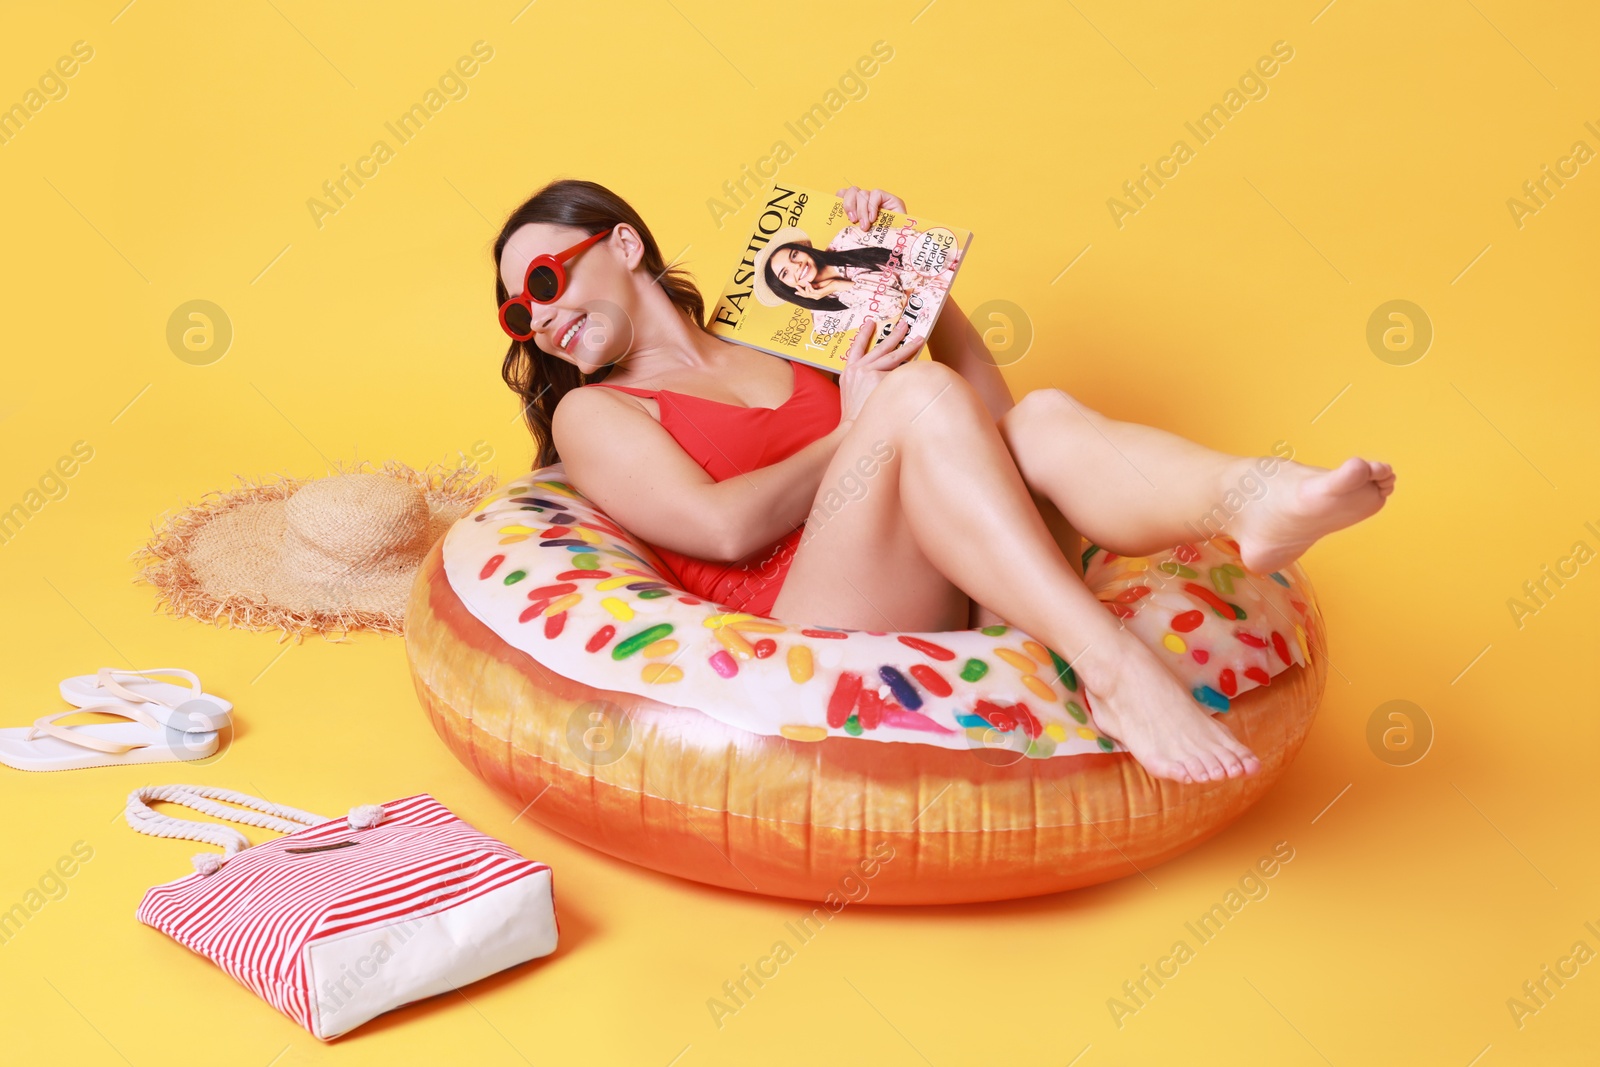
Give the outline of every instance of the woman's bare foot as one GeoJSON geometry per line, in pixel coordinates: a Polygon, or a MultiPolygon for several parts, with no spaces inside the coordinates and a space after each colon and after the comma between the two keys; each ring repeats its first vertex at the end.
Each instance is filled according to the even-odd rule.
{"type": "Polygon", "coordinates": [[[1261,768],[1260,760],[1225,727],[1198,705],[1143,643],[1124,632],[1102,657],[1083,664],[1083,679],[1094,698],[1091,710],[1095,722],[1104,733],[1120,742],[1152,776],[1186,782],[1197,782],[1255,775],[1261,768]]]}
{"type": "Polygon", "coordinates": [[[1235,518],[1229,531],[1239,543],[1242,562],[1252,572],[1266,575],[1292,563],[1322,536],[1370,517],[1380,509],[1394,488],[1395,475],[1390,465],[1353,457],[1337,468],[1330,470],[1289,461],[1275,477],[1268,494],[1245,505],[1235,518]]]}

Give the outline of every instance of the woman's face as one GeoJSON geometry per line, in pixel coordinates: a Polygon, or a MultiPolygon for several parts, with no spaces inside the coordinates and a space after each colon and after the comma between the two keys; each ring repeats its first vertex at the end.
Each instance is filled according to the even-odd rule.
{"type": "MultiPolygon", "coordinates": [[[[630,311],[633,299],[632,274],[625,255],[619,252],[623,234],[615,229],[610,236],[565,262],[566,286],[552,304],[531,303],[532,345],[541,351],[575,365],[586,374],[616,361],[627,353],[632,337],[630,311]]],[[[526,225],[515,231],[507,241],[500,262],[500,278],[510,295],[521,294],[528,264],[539,254],[556,255],[588,236],[579,228],[540,223],[526,225]]]]}
{"type": "Polygon", "coordinates": [[[771,256],[771,261],[774,272],[778,279],[798,293],[804,295],[811,290],[816,273],[815,262],[806,250],[797,246],[781,248],[771,256]]]}

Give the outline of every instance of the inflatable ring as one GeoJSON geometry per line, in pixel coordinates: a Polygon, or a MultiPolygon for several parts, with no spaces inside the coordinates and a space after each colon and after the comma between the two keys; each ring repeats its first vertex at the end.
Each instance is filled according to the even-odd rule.
{"type": "Polygon", "coordinates": [[[1089,698],[1069,663],[1016,627],[929,633],[886,633],[797,624],[728,611],[677,589],[657,557],[573,489],[559,464],[516,478],[479,504],[433,547],[416,577],[406,613],[406,648],[416,690],[439,735],[463,763],[543,825],[622,860],[734,890],[827,902],[854,878],[869,877],[872,903],[953,903],[1015,898],[1080,887],[1144,870],[1196,845],[1238,817],[1282,775],[1309,732],[1326,677],[1320,610],[1298,564],[1264,577],[1243,570],[1235,543],[1225,538],[1179,546],[1163,558],[1126,558],[1089,546],[1085,556],[1087,584],[1262,761],[1257,776],[1195,785],[1151,778],[1119,744],[1095,730],[1089,698]]]}

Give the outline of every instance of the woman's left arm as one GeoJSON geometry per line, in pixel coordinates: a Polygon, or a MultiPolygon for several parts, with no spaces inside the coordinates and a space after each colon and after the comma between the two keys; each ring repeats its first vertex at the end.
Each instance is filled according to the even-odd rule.
{"type": "Polygon", "coordinates": [[[1008,385],[989,353],[976,329],[954,300],[953,295],[948,295],[929,337],[930,358],[954,368],[974,389],[996,421],[1013,407],[1015,402],[1008,385]]]}
{"type": "MultiPolygon", "coordinates": [[[[948,293],[944,305],[929,337],[929,358],[954,368],[974,389],[996,421],[1014,406],[1015,402],[1004,378],[990,356],[978,332],[948,293]]],[[[864,190],[854,185],[837,193],[844,200],[847,216],[856,226],[870,226],[882,208],[901,213],[908,211],[904,202],[883,190],[864,190]]]]}

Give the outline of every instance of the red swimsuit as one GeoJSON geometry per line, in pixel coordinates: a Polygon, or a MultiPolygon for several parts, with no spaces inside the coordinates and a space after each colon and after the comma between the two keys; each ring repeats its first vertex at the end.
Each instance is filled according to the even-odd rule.
{"type": "MultiPolygon", "coordinates": [[[[646,390],[601,382],[591,383],[658,400],[661,425],[704,470],[718,482],[783,460],[836,427],[841,417],[839,389],[817,368],[790,360],[795,385],[789,398],[780,408],[742,407],[666,390],[646,390]]],[[[692,595],[752,614],[769,617],[796,549],[804,526],[733,564],[693,558],[653,544],[649,545],[675,573],[681,587],[692,595]]]]}

